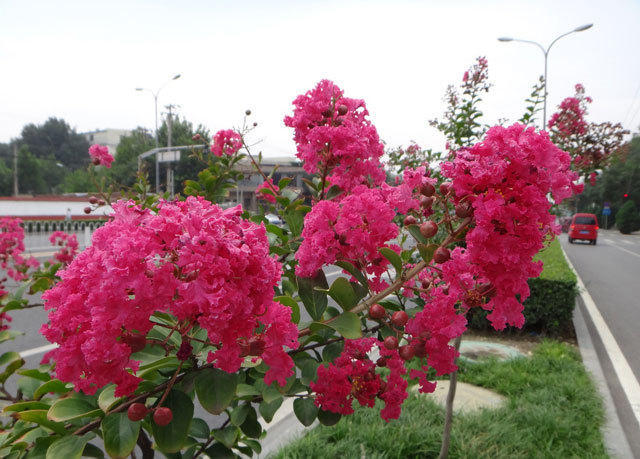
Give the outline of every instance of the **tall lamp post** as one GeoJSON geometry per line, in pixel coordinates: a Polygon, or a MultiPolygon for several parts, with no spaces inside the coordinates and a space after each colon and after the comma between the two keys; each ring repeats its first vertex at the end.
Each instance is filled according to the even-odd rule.
{"type": "Polygon", "coordinates": [[[548,84],[547,76],[548,62],[548,55],[551,48],[558,40],[572,33],[584,31],[592,27],[594,24],[585,24],[561,35],[554,39],[546,49],[539,43],[534,41],[507,37],[501,37],[497,39],[502,42],[509,42],[514,41],[532,44],[541,49],[544,55],[544,89],[543,122],[542,129],[546,129],[547,96],[548,94],[547,90],[548,84]]]}
{"type": "MultiPolygon", "coordinates": [[[[155,147],[158,148],[159,147],[158,136],[158,96],[161,90],[169,83],[180,78],[182,74],[176,74],[170,79],[166,82],[156,91],[154,91],[148,88],[144,88],[140,87],[136,88],[135,87],[136,91],[148,91],[152,94],[154,98],[155,116],[155,147]]],[[[158,155],[156,155],[155,164],[155,185],[156,193],[159,193],[159,160],[158,155]]]]}

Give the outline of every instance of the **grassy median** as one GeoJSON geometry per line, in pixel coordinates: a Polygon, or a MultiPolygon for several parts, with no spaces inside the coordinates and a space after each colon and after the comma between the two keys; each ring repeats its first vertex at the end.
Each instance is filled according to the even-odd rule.
{"type": "MultiPolygon", "coordinates": [[[[485,410],[472,414],[456,415],[454,419],[450,458],[577,457],[607,457],[600,428],[604,421],[604,413],[599,395],[584,369],[578,351],[570,345],[554,341],[545,341],[537,347],[531,358],[521,358],[507,362],[487,361],[477,364],[461,364],[459,380],[488,388],[506,396],[508,400],[504,407],[494,410],[485,410]]],[[[439,406],[419,395],[410,395],[403,407],[403,412],[400,418],[387,424],[378,415],[379,410],[360,408],[351,416],[343,417],[337,425],[332,427],[319,426],[278,453],[277,458],[343,457],[350,458],[423,458],[438,457],[444,413],[439,406]]]]}

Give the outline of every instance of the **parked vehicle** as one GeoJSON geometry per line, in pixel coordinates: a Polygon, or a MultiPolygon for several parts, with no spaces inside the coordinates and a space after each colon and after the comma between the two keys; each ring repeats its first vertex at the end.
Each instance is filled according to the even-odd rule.
{"type": "Polygon", "coordinates": [[[569,243],[572,243],[576,240],[585,240],[594,245],[597,243],[598,230],[599,228],[596,215],[595,214],[581,213],[573,215],[569,229],[568,238],[569,243]]]}

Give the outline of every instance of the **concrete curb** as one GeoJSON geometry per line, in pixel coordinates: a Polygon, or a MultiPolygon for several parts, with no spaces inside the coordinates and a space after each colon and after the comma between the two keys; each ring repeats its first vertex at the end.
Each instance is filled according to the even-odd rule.
{"type": "MultiPolygon", "coordinates": [[[[580,352],[584,366],[590,374],[602,398],[605,410],[606,420],[602,430],[606,447],[612,457],[621,458],[634,458],[633,454],[623,429],[611,394],[599,360],[579,302],[576,299],[576,306],[574,310],[573,322],[580,352]]],[[[579,276],[570,262],[567,255],[561,247],[564,256],[570,267],[579,280],[579,276]]],[[[581,297],[584,292],[580,292],[581,297]]]]}

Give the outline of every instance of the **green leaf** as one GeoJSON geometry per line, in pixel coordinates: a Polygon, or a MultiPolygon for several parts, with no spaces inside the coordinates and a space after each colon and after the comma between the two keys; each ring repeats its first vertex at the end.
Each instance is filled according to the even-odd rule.
{"type": "Polygon", "coordinates": [[[340,267],[347,271],[359,281],[364,287],[368,288],[368,282],[366,276],[353,265],[349,262],[345,261],[336,261],[335,265],[340,267]]]}
{"type": "Polygon", "coordinates": [[[264,389],[262,390],[262,394],[263,400],[269,403],[281,397],[281,393],[278,389],[277,383],[275,382],[268,386],[264,385],[264,389]]]}
{"type": "Polygon", "coordinates": [[[25,398],[29,399],[34,398],[34,393],[42,383],[40,380],[29,377],[23,377],[18,379],[17,384],[18,387],[25,397],[25,398]]]}
{"type": "Polygon", "coordinates": [[[357,298],[354,290],[350,282],[345,277],[338,277],[332,284],[329,290],[329,294],[345,311],[354,307],[357,303],[357,298]]]}
{"type": "MultiPolygon", "coordinates": [[[[283,217],[285,221],[288,225],[291,232],[294,236],[299,236],[301,233],[303,228],[305,212],[297,209],[288,209],[284,212],[283,217]]],[[[289,189],[285,189],[284,192],[285,192],[289,189]]]]}
{"type": "Polygon", "coordinates": [[[300,297],[307,311],[313,320],[320,321],[328,303],[327,294],[321,291],[316,290],[316,287],[323,289],[328,289],[328,285],[325,274],[321,269],[315,276],[310,278],[297,278],[300,297]]]}
{"type": "Polygon", "coordinates": [[[21,370],[17,372],[18,374],[36,379],[40,380],[41,381],[46,382],[51,380],[51,378],[50,374],[36,369],[24,369],[26,370],[21,370]]]}
{"type": "Polygon", "coordinates": [[[54,437],[41,437],[36,440],[33,448],[29,452],[26,457],[28,459],[45,459],[46,455],[47,448],[57,439],[54,437]]]}
{"type": "MultiPolygon", "coordinates": [[[[324,347],[322,351],[322,358],[324,362],[330,363],[342,353],[344,346],[344,341],[340,341],[331,343],[324,347]]],[[[315,380],[315,374],[314,377],[315,380]]]]}
{"type": "Polygon", "coordinates": [[[237,374],[231,374],[218,369],[209,368],[202,371],[197,377],[195,383],[196,393],[201,404],[206,410],[213,414],[220,414],[231,402],[235,394],[238,383],[238,379],[237,374]]]}
{"type": "Polygon", "coordinates": [[[423,259],[426,263],[430,263],[432,259],[436,249],[438,248],[438,244],[429,244],[427,245],[422,243],[417,245],[420,254],[423,259]]]}
{"type": "Polygon", "coordinates": [[[90,443],[87,443],[83,451],[82,456],[85,457],[92,457],[100,459],[104,459],[104,454],[101,449],[94,445],[90,443]]]}
{"type": "Polygon", "coordinates": [[[31,294],[35,294],[35,293],[44,291],[50,288],[53,280],[45,277],[40,277],[42,278],[37,279],[31,286],[29,293],[31,294]]]}
{"type": "Polygon", "coordinates": [[[25,335],[23,334],[25,333],[12,330],[2,330],[4,331],[0,331],[0,343],[10,340],[14,339],[18,336],[25,335]]]}
{"type": "Polygon", "coordinates": [[[10,300],[5,306],[0,309],[0,312],[8,312],[14,310],[22,309],[24,305],[25,305],[29,304],[27,300],[10,300]]]}
{"type": "Polygon", "coordinates": [[[392,265],[396,271],[397,275],[400,276],[402,272],[402,260],[400,256],[396,252],[391,249],[387,247],[382,247],[378,250],[392,265]]]}
{"type": "Polygon", "coordinates": [[[281,179],[280,180],[278,183],[278,188],[281,190],[287,186],[292,180],[293,179],[289,177],[285,177],[281,179]]]}
{"type": "Polygon", "coordinates": [[[240,428],[244,434],[251,438],[259,438],[262,432],[262,428],[260,424],[257,420],[257,416],[254,410],[250,410],[244,422],[241,424],[240,428]]]}
{"type": "Polygon", "coordinates": [[[239,397],[244,397],[260,395],[260,391],[259,391],[254,387],[250,385],[246,384],[238,384],[236,394],[239,397]]]}
{"type": "Polygon", "coordinates": [[[329,411],[319,410],[318,415],[318,419],[320,423],[326,426],[332,426],[338,423],[341,418],[341,414],[335,413],[329,411]]]}
{"type": "Polygon", "coordinates": [[[232,448],[234,445],[238,435],[238,431],[237,427],[233,426],[228,426],[222,429],[217,429],[212,432],[213,437],[218,441],[228,448],[232,448]]]}
{"type": "Polygon", "coordinates": [[[112,384],[107,386],[103,389],[98,397],[98,405],[105,413],[120,401],[124,397],[115,397],[115,393],[116,385],[112,384]]]}
{"type": "Polygon", "coordinates": [[[222,444],[220,443],[216,443],[205,450],[208,457],[218,459],[233,459],[237,458],[236,454],[231,450],[222,444]]]}
{"type": "Polygon", "coordinates": [[[262,451],[261,445],[258,441],[247,439],[243,439],[242,442],[243,443],[249,446],[256,454],[260,454],[262,451]]]}
{"type": "Polygon", "coordinates": [[[264,401],[260,403],[259,410],[261,415],[265,422],[269,423],[272,421],[273,417],[282,404],[283,400],[282,395],[280,397],[270,402],[264,401]]]}
{"type": "Polygon", "coordinates": [[[132,452],[136,445],[141,425],[140,421],[134,422],[129,419],[127,413],[122,412],[114,413],[107,416],[102,420],[101,427],[103,434],[103,438],[106,452],[113,458],[124,458],[132,452]]]}
{"type": "Polygon", "coordinates": [[[310,426],[314,422],[317,417],[319,409],[316,407],[312,398],[296,398],[293,403],[294,412],[299,421],[305,426],[310,426]]]}
{"type": "Polygon", "coordinates": [[[189,435],[196,438],[207,439],[209,438],[210,430],[208,424],[203,419],[199,418],[193,418],[190,427],[189,431],[189,435]]]}
{"type": "Polygon", "coordinates": [[[337,317],[332,321],[326,324],[328,326],[340,333],[344,338],[353,339],[360,338],[362,334],[360,319],[357,315],[348,311],[337,317]]]}
{"type": "Polygon", "coordinates": [[[45,395],[49,393],[56,393],[63,394],[68,392],[72,389],[68,385],[68,384],[56,379],[54,379],[43,384],[36,389],[33,394],[34,398],[38,399],[45,395]]]}
{"type": "Polygon", "coordinates": [[[53,442],[48,448],[46,454],[46,459],[57,459],[61,458],[70,459],[81,459],[85,446],[96,434],[88,433],[87,434],[80,436],[71,435],[65,436],[53,442]]]}
{"type": "Polygon", "coordinates": [[[22,420],[35,423],[48,428],[59,434],[66,435],[66,430],[64,424],[52,421],[47,418],[47,414],[48,410],[42,409],[36,409],[32,410],[23,411],[18,414],[18,417],[22,420]]]}
{"type": "Polygon", "coordinates": [[[13,373],[25,364],[25,362],[17,352],[10,351],[5,353],[0,356],[0,367],[6,367],[2,373],[0,373],[0,383],[4,383],[13,373]]]}
{"type": "Polygon", "coordinates": [[[85,400],[73,397],[66,398],[57,400],[49,409],[47,416],[49,420],[57,422],[63,422],[78,419],[84,417],[95,417],[102,416],[104,413],[100,410],[96,410],[95,406],[94,406],[85,400]]]}
{"type": "Polygon", "coordinates": [[[171,409],[173,414],[173,418],[169,424],[165,426],[159,426],[154,422],[151,423],[154,438],[159,450],[165,453],[175,453],[181,450],[182,447],[187,439],[191,421],[193,417],[194,407],[193,403],[190,397],[183,392],[173,388],[169,393],[163,405],[171,409]]]}
{"type": "Polygon", "coordinates": [[[411,235],[415,238],[418,243],[426,244],[428,241],[421,233],[418,225],[408,225],[407,229],[411,235]]]}
{"type": "Polygon", "coordinates": [[[250,404],[246,403],[245,404],[241,404],[234,409],[231,413],[230,417],[230,421],[233,425],[240,426],[245,420],[248,414],[254,408],[250,404]]]}
{"type": "Polygon", "coordinates": [[[278,302],[288,307],[292,310],[291,318],[292,322],[297,324],[300,319],[300,312],[298,303],[292,298],[288,296],[274,296],[274,301],[278,302]]]}
{"type": "Polygon", "coordinates": [[[3,412],[19,412],[29,410],[48,410],[51,405],[38,401],[24,401],[9,405],[4,407],[3,412]]]}

